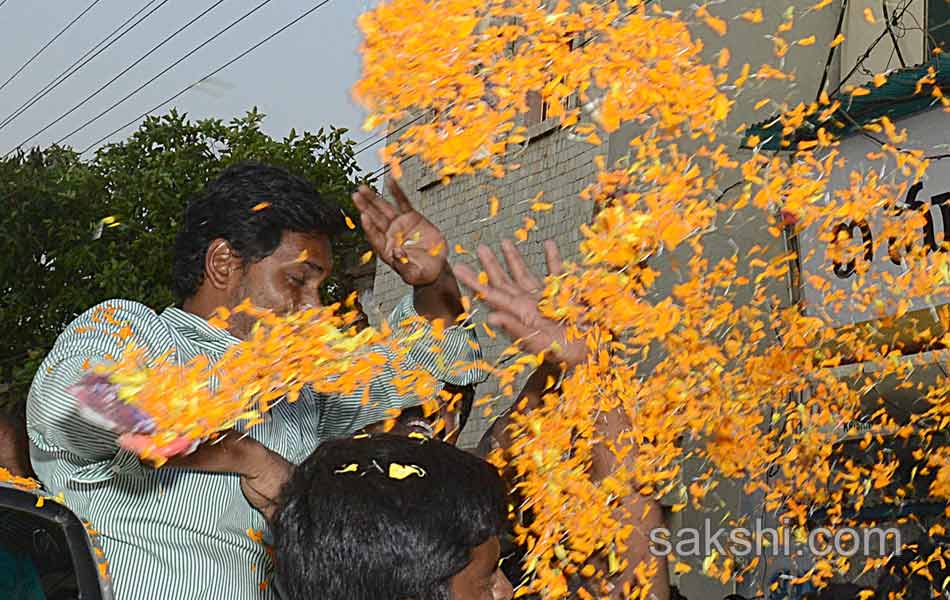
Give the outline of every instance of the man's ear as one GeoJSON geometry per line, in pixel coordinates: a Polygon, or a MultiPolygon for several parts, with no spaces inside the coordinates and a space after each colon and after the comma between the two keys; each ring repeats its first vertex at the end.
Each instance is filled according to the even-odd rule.
{"type": "Polygon", "coordinates": [[[232,278],[241,266],[241,259],[225,239],[214,239],[206,252],[204,269],[205,279],[216,289],[227,289],[232,278]]]}

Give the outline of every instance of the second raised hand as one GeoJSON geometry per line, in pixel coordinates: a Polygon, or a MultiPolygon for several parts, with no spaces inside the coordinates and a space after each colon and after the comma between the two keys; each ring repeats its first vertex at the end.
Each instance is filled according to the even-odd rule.
{"type": "Polygon", "coordinates": [[[379,258],[399,274],[405,283],[417,287],[429,285],[437,281],[447,266],[447,250],[446,241],[441,231],[414,208],[403,191],[394,180],[389,180],[388,187],[395,200],[395,206],[367,186],[362,186],[351,196],[360,213],[361,222],[368,241],[379,258]]]}
{"type": "MultiPolygon", "coordinates": [[[[546,352],[548,357],[571,368],[586,360],[586,344],[581,340],[567,341],[567,326],[543,316],[538,305],[544,286],[544,282],[529,270],[521,254],[511,241],[503,240],[501,249],[509,270],[504,269],[492,250],[485,246],[479,246],[477,254],[487,277],[487,281],[480,281],[478,275],[471,269],[463,265],[456,265],[452,268],[458,280],[476,292],[491,310],[487,318],[489,323],[502,329],[510,338],[520,341],[522,348],[531,353],[546,352]]],[[[555,277],[563,274],[563,262],[556,244],[551,239],[544,243],[548,274],[555,277]]]]}

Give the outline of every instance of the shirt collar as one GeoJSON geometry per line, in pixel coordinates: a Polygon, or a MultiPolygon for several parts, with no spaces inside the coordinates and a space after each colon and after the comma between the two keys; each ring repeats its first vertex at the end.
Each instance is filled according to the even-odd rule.
{"type": "Polygon", "coordinates": [[[161,317],[165,320],[184,336],[199,343],[210,344],[225,348],[241,342],[226,330],[211,325],[207,320],[187,311],[172,306],[167,308],[162,312],[161,317]]]}

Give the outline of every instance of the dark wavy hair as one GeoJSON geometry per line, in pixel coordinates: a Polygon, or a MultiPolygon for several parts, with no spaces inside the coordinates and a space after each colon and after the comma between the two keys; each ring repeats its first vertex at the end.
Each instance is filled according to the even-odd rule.
{"type": "Polygon", "coordinates": [[[254,162],[243,162],[228,167],[187,205],[175,245],[172,283],[175,294],[182,300],[194,296],[203,281],[205,256],[210,245],[215,239],[225,239],[247,264],[258,261],[272,254],[279,245],[283,232],[316,233],[333,237],[346,230],[344,218],[339,208],[324,199],[309,182],[281,168],[254,162]]]}
{"type": "Polygon", "coordinates": [[[327,441],[299,466],[283,490],[282,507],[273,523],[277,585],[287,600],[321,598],[327,600],[449,600],[450,579],[466,567],[475,548],[503,532],[507,522],[507,503],[504,485],[495,468],[480,459],[442,442],[384,434],[327,441]],[[422,468],[425,474],[396,479],[388,475],[392,463],[422,468]]]}

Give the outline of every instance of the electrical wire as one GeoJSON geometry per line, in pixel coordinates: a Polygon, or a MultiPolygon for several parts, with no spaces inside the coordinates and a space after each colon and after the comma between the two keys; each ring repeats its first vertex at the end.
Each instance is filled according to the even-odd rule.
{"type": "Polygon", "coordinates": [[[83,149],[80,154],[84,154],[114,135],[131,126],[142,121],[145,117],[169,104],[183,95],[196,86],[211,78],[232,65],[307,17],[330,2],[332,0],[323,0],[252,46],[198,80],[187,86],[178,92],[132,120],[120,126],[83,149]]]}
{"type": "Polygon", "coordinates": [[[354,156],[358,155],[367,150],[377,145],[388,138],[388,134],[383,134],[383,135],[376,137],[374,141],[370,144],[362,148],[358,149],[354,152],[354,156]]]}
{"type": "Polygon", "coordinates": [[[384,165],[369,175],[366,179],[371,181],[376,179],[381,176],[389,173],[391,167],[387,164],[388,165],[384,165]]]}
{"type": "Polygon", "coordinates": [[[263,0],[262,2],[207,40],[190,51],[147,81],[119,100],[98,114],[56,141],[56,144],[60,144],[70,137],[92,124],[134,96],[206,46],[271,2],[273,0],[263,0]]]}
{"type": "Polygon", "coordinates": [[[887,0],[882,0],[882,8],[885,27],[892,41],[893,49],[897,56],[902,68],[908,67],[901,51],[897,36],[894,32],[893,26],[897,23],[892,23],[887,8],[887,0]]]}
{"type": "MultiPolygon", "coordinates": [[[[870,45],[852,68],[840,81],[833,91],[828,96],[834,97],[850,79],[863,65],[863,64],[870,56],[873,50],[888,34],[888,30],[886,28],[870,45]]],[[[908,0],[903,7],[899,7],[899,13],[896,9],[893,16],[894,22],[899,22],[911,5],[913,0],[908,0]]]]}
{"type": "Polygon", "coordinates": [[[98,4],[102,0],[93,0],[93,2],[77,16],[71,21],[50,40],[43,46],[29,59],[10,76],[0,87],[0,92],[11,82],[37,58],[87,13],[98,4]]]}
{"type": "Polygon", "coordinates": [[[398,133],[405,129],[419,120],[423,117],[425,113],[420,113],[419,115],[390,132],[386,132],[377,137],[375,136],[363,140],[357,144],[357,147],[370,140],[376,139],[372,143],[362,148],[357,149],[354,153],[355,156],[363,152],[385,140],[389,137],[398,133]]]}
{"type": "Polygon", "coordinates": [[[152,9],[144,16],[127,29],[110,41],[109,40],[124,27],[159,0],[149,0],[146,4],[115,29],[107,36],[48,83],[39,91],[0,122],[0,131],[28,110],[103,52],[114,44],[167,3],[170,0],[162,0],[160,4],[152,9]]]}
{"type": "Polygon", "coordinates": [[[22,142],[18,146],[7,153],[5,157],[13,153],[17,148],[21,148],[37,137],[63,120],[90,101],[107,88],[170,41],[224,2],[224,0],[216,0],[213,4],[168,36],[161,42],[120,72],[110,80],[80,102],[22,142]]]}
{"type": "MultiPolygon", "coordinates": [[[[829,48],[828,56],[827,56],[822,75],[816,96],[816,102],[820,100],[822,94],[825,90],[828,80],[830,70],[838,45],[829,48]]],[[[843,0],[839,14],[833,40],[837,39],[842,32],[848,6],[848,0],[843,0]]]]}

